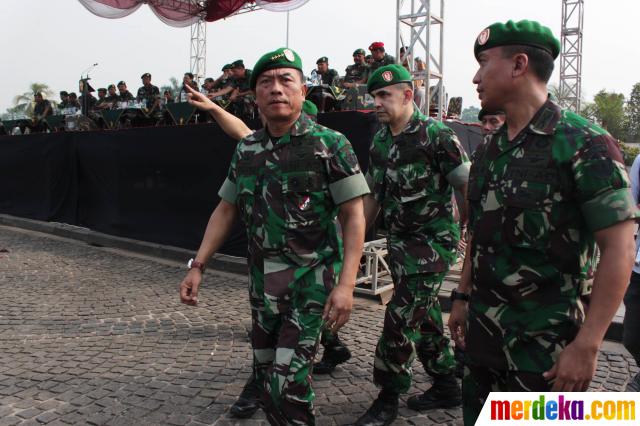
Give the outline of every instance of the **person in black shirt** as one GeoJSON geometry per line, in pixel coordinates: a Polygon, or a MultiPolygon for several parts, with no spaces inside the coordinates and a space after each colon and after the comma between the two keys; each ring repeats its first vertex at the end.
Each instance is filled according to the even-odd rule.
{"type": "Polygon", "coordinates": [[[52,114],[52,110],[51,105],[49,101],[44,99],[42,94],[39,92],[34,94],[35,105],[33,110],[33,114],[32,125],[28,127],[30,127],[31,131],[38,132],[43,132],[46,128],[46,124],[44,118],[52,114]]]}

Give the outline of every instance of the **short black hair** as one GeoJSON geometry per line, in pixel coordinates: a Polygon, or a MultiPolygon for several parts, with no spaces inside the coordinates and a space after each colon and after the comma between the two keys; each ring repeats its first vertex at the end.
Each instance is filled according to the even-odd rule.
{"type": "Polygon", "coordinates": [[[194,79],[194,74],[190,72],[187,72],[183,75],[189,76],[190,79],[194,79]]]}
{"type": "Polygon", "coordinates": [[[210,77],[208,78],[207,78],[203,81],[206,83],[213,83],[214,81],[214,79],[210,77]]]}
{"type": "Polygon", "coordinates": [[[522,53],[526,54],[529,59],[529,63],[534,75],[547,84],[551,76],[554,69],[554,60],[550,53],[542,49],[536,47],[524,45],[508,45],[506,46],[502,46],[503,57],[511,57],[517,54],[522,53]]]}

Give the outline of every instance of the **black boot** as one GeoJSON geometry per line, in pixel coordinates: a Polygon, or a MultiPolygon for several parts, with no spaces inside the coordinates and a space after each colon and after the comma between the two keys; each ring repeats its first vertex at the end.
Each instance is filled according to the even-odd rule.
{"type": "Polygon", "coordinates": [[[330,374],[335,368],[338,365],[345,362],[351,358],[351,354],[348,348],[337,338],[336,343],[325,346],[323,355],[320,361],[314,364],[313,371],[316,374],[330,374]]]}
{"type": "Polygon", "coordinates": [[[260,398],[262,391],[262,386],[256,379],[254,374],[252,374],[235,403],[231,406],[230,411],[231,416],[237,418],[250,418],[260,407],[260,398]]]}
{"type": "Polygon", "coordinates": [[[399,395],[396,393],[385,391],[383,388],[378,397],[367,411],[356,421],[355,426],[386,426],[391,424],[396,418],[398,414],[398,403],[399,395]]]}
{"type": "Polygon", "coordinates": [[[454,374],[448,375],[439,375],[434,377],[434,381],[432,386],[422,394],[411,396],[407,401],[407,406],[411,409],[418,411],[440,408],[449,408],[461,405],[461,389],[456,380],[454,374]]]}

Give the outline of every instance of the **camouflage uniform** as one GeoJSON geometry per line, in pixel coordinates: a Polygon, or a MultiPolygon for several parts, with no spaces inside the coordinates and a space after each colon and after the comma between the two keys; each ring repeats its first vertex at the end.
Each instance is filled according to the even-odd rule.
{"type": "Polygon", "coordinates": [[[472,236],[472,290],[466,339],[466,357],[472,369],[462,383],[472,388],[463,390],[465,407],[477,407],[478,411],[465,408],[465,424],[473,424],[486,393],[478,393],[477,389],[489,389],[492,383],[503,382],[503,390],[526,389],[536,391],[548,390],[550,385],[538,378],[553,366],[559,354],[575,337],[584,318],[584,308],[580,296],[585,281],[592,277],[595,242],[593,232],[626,220],[639,217],[621,154],[615,140],[600,128],[549,100],[535,115],[528,126],[512,142],[508,140],[506,124],[474,152],[469,182],[468,195],[472,236]],[[508,388],[504,383],[520,382],[518,388],[508,388]],[[505,380],[519,375],[528,379],[505,380]],[[472,367],[485,368],[484,374],[472,367]]]}
{"type": "Polygon", "coordinates": [[[331,86],[335,86],[339,77],[338,72],[334,69],[328,69],[326,73],[318,73],[318,74],[321,78],[322,84],[330,85],[331,86]]]}
{"type": "MultiPolygon", "coordinates": [[[[249,118],[253,118],[253,112],[255,108],[255,98],[253,94],[248,94],[236,99],[232,104],[231,110],[235,115],[249,118]]],[[[237,88],[239,92],[251,91],[250,82],[252,71],[251,69],[245,69],[245,76],[241,78],[233,80],[234,89],[237,88]]]]}
{"type": "Polygon", "coordinates": [[[339,204],[369,192],[351,145],[343,135],[314,123],[303,112],[288,134],[275,141],[271,140],[264,130],[260,130],[240,141],[232,160],[228,176],[219,193],[224,200],[236,204],[247,228],[250,281],[250,299],[253,323],[251,336],[254,360],[254,373],[258,381],[266,385],[262,399],[269,421],[273,424],[314,424],[313,393],[310,376],[312,363],[323,324],[322,313],[328,295],[337,282],[343,255],[342,243],[337,231],[336,218],[339,204]]]}
{"type": "Polygon", "coordinates": [[[160,92],[158,87],[154,85],[147,86],[143,86],[138,89],[136,99],[140,102],[144,102],[145,107],[149,108],[153,107],[156,100],[160,98],[160,92]]]}
{"type": "Polygon", "coordinates": [[[128,90],[123,93],[118,92],[118,94],[116,98],[117,100],[117,102],[125,102],[132,101],[135,99],[131,93],[128,90]]]}
{"type": "Polygon", "coordinates": [[[453,354],[443,330],[442,317],[437,295],[443,278],[456,257],[456,249],[460,236],[459,228],[453,219],[452,187],[464,184],[468,176],[469,164],[467,156],[451,129],[416,110],[407,126],[400,135],[393,137],[388,126],[383,127],[375,136],[370,151],[370,166],[367,177],[373,195],[381,206],[388,229],[387,239],[389,262],[394,283],[394,294],[386,309],[383,332],[377,345],[374,364],[374,383],[396,393],[406,393],[410,387],[412,374],[411,365],[417,353],[427,372],[433,376],[452,374],[454,367],[453,354]]]}
{"type": "Polygon", "coordinates": [[[346,68],[345,72],[344,83],[353,83],[364,79],[365,83],[369,74],[369,67],[366,63],[364,64],[354,64],[350,65],[346,68]]]}
{"type": "Polygon", "coordinates": [[[373,61],[370,65],[370,72],[372,73],[378,68],[382,66],[388,65],[396,63],[395,59],[394,57],[390,55],[385,53],[384,57],[380,60],[373,60],[373,61]]]}

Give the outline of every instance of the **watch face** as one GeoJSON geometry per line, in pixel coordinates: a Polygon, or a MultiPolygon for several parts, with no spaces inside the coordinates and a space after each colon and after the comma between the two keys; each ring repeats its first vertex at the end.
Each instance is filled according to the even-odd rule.
{"type": "Polygon", "coordinates": [[[191,268],[192,264],[194,260],[193,257],[191,260],[190,258],[187,264],[187,267],[190,268],[191,268]]]}

